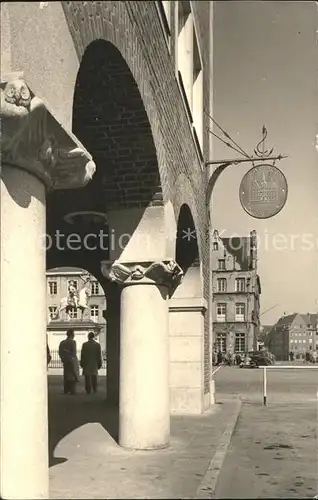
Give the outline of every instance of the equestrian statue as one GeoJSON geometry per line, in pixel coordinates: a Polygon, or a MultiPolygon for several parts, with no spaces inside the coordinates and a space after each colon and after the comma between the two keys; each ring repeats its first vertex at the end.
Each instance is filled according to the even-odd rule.
{"type": "Polygon", "coordinates": [[[72,317],[71,315],[72,311],[80,310],[81,314],[81,320],[83,320],[85,310],[89,309],[88,302],[88,298],[91,294],[91,278],[89,274],[86,273],[81,276],[83,283],[82,289],[78,290],[73,280],[70,281],[68,287],[68,293],[67,297],[63,297],[60,302],[60,305],[57,316],[60,317],[62,310],[66,312],[68,317],[68,321],[70,321],[72,317]]]}

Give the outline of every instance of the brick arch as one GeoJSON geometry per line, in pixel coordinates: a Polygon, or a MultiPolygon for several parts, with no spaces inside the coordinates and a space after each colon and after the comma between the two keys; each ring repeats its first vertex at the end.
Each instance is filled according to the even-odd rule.
{"type": "MultiPolygon", "coordinates": [[[[173,66],[173,55],[168,51],[162,32],[162,26],[158,17],[155,2],[120,2],[116,1],[100,2],[61,2],[79,60],[81,60],[87,47],[96,40],[102,39],[110,42],[118,49],[125,60],[138,87],[149,121],[157,154],[164,203],[180,203],[175,195],[175,183],[180,172],[186,172],[192,188],[186,201],[191,207],[195,205],[198,216],[198,230],[203,233],[206,222],[205,204],[202,198],[202,188],[205,180],[190,131],[187,114],[181,98],[173,66]],[[191,170],[187,171],[190,163],[191,170]]],[[[205,236],[200,244],[203,249],[205,236]]]]}
{"type": "Polygon", "coordinates": [[[200,262],[204,262],[205,238],[205,227],[202,226],[200,214],[197,209],[196,200],[191,184],[188,178],[185,174],[180,174],[176,180],[174,187],[174,195],[173,202],[177,226],[179,226],[181,210],[185,211],[185,206],[187,209],[189,220],[188,224],[192,227],[193,225],[196,235],[196,240],[198,252],[198,258],[200,262]]]}
{"type": "Polygon", "coordinates": [[[97,171],[86,192],[92,192],[92,196],[102,189],[103,196],[103,208],[107,210],[122,208],[146,207],[150,204],[158,204],[162,199],[162,191],[155,146],[149,121],[138,87],[126,62],[117,48],[110,42],[101,39],[91,42],[86,49],[82,59],[75,86],[73,114],[73,132],[92,154],[97,165],[97,171]]]}
{"type": "Polygon", "coordinates": [[[117,49],[130,72],[137,87],[147,115],[157,155],[157,161],[160,174],[163,201],[168,201],[170,197],[169,179],[165,167],[167,163],[164,145],[164,133],[161,126],[161,121],[155,105],[155,93],[153,89],[151,73],[152,69],[148,65],[146,59],[142,53],[140,43],[140,39],[136,30],[135,24],[128,11],[127,3],[114,1],[106,2],[91,2],[61,2],[80,62],[91,45],[102,41],[107,42],[117,49]]]}

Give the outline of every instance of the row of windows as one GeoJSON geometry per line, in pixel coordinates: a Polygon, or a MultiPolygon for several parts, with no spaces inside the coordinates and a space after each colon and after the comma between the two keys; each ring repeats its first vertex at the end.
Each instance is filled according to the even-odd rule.
{"type": "MultiPolygon", "coordinates": [[[[225,271],[227,270],[226,263],[225,259],[218,259],[218,270],[221,271],[225,271]]],[[[229,270],[233,269],[233,262],[231,265],[231,269],[227,269],[229,270]]],[[[216,249],[213,243],[213,247],[214,251],[216,249]]]]}
{"type": "MultiPolygon", "coordinates": [[[[90,308],[90,318],[94,320],[98,319],[100,311],[99,310],[99,306],[97,305],[91,305],[90,308]]],[[[48,307],[49,315],[50,319],[55,319],[57,315],[58,310],[58,306],[50,306],[48,307]]],[[[76,309],[72,309],[69,314],[71,318],[76,319],[78,316],[78,312],[76,309]]]]}
{"type": "Polygon", "coordinates": [[[301,336],[299,337],[307,336],[312,336],[313,332],[311,331],[307,331],[309,332],[299,333],[292,333],[291,331],[290,336],[291,337],[301,336]]]}
{"type": "MultiPolygon", "coordinates": [[[[249,287],[250,283],[250,278],[236,278],[235,281],[235,292],[245,292],[248,287],[249,287]]],[[[220,292],[227,292],[227,279],[225,278],[218,278],[217,281],[217,291],[220,292]]]]}
{"type": "Polygon", "coordinates": [[[313,329],[315,328],[311,325],[305,325],[301,324],[299,325],[295,325],[291,328],[295,329],[299,329],[298,328],[302,329],[303,328],[313,329]]]}
{"type": "Polygon", "coordinates": [[[307,349],[306,345],[305,348],[303,345],[302,347],[297,345],[294,345],[293,348],[294,350],[298,350],[302,352],[305,352],[307,349]]]}
{"type": "MultiPolygon", "coordinates": [[[[216,321],[219,322],[226,322],[227,312],[227,304],[225,303],[217,303],[216,308],[216,321]]],[[[235,321],[242,322],[244,322],[246,317],[246,304],[244,303],[236,303],[235,306],[235,321]]]]}
{"type": "MultiPolygon", "coordinates": [[[[58,291],[58,284],[57,280],[49,280],[48,283],[48,290],[50,295],[57,295],[58,291]]],[[[99,287],[99,283],[96,281],[92,281],[91,284],[91,294],[94,295],[99,295],[100,293],[99,287]]],[[[73,279],[67,281],[67,286],[69,286],[69,282],[71,281],[73,282],[76,289],[78,289],[78,281],[73,279]]]]}
{"type": "MultiPolygon", "coordinates": [[[[235,347],[235,352],[240,352],[242,353],[246,351],[246,337],[245,333],[236,333],[235,336],[235,342],[234,349],[235,347]]],[[[227,335],[223,333],[218,333],[216,336],[216,348],[218,351],[225,352],[227,351],[227,335]]]]}
{"type": "MultiPolygon", "coordinates": [[[[307,340],[305,339],[301,340],[300,338],[299,340],[295,339],[296,340],[291,340],[290,343],[307,343],[307,340]]],[[[308,342],[311,343],[312,343],[312,339],[308,339],[308,342]]]]}
{"type": "MultiPolygon", "coordinates": [[[[203,149],[203,66],[198,41],[195,24],[191,8],[190,1],[179,1],[175,3],[176,35],[176,41],[175,45],[176,55],[176,69],[177,77],[180,89],[191,125],[195,141],[198,146],[201,153],[203,149]]],[[[171,1],[158,1],[157,5],[164,32],[168,45],[169,51],[171,48],[171,1]]]]}
{"type": "Polygon", "coordinates": [[[280,325],[280,328],[283,329],[287,330],[287,329],[291,330],[292,329],[301,329],[306,328],[306,329],[315,331],[316,329],[317,328],[313,325],[307,324],[309,325],[301,324],[292,326],[287,324],[285,325],[280,325]]]}

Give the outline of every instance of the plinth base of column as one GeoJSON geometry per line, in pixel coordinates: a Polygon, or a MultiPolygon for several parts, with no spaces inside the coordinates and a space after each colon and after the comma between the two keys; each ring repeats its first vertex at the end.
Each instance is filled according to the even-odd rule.
{"type": "Polygon", "coordinates": [[[215,382],[216,381],[212,380],[210,382],[210,405],[214,405],[215,403],[215,382]]]}
{"type": "Polygon", "coordinates": [[[134,446],[135,447],[132,446],[124,445],[120,443],[119,444],[120,447],[128,451],[143,451],[147,452],[148,451],[161,450],[169,448],[170,444],[170,440],[168,443],[160,445],[146,447],[134,446]]]}
{"type": "Polygon", "coordinates": [[[167,448],[170,444],[170,415],[169,418],[160,428],[154,425],[151,432],[147,430],[147,426],[138,429],[134,428],[133,424],[125,425],[119,421],[119,436],[118,443],[120,447],[131,450],[148,451],[167,448]]]}

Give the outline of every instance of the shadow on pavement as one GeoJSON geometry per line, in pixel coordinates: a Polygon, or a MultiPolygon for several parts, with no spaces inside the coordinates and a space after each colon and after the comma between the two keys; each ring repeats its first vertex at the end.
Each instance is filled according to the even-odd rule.
{"type": "Polygon", "coordinates": [[[54,451],[59,442],[66,436],[76,429],[88,423],[100,423],[104,428],[117,443],[118,439],[118,427],[119,413],[118,408],[110,404],[106,399],[106,382],[105,377],[100,377],[99,386],[99,392],[96,394],[87,395],[84,390],[82,381],[78,387],[78,392],[76,396],[62,394],[62,376],[48,376],[48,415],[49,437],[49,465],[50,467],[66,461],[67,459],[63,457],[54,457],[54,451]]]}

